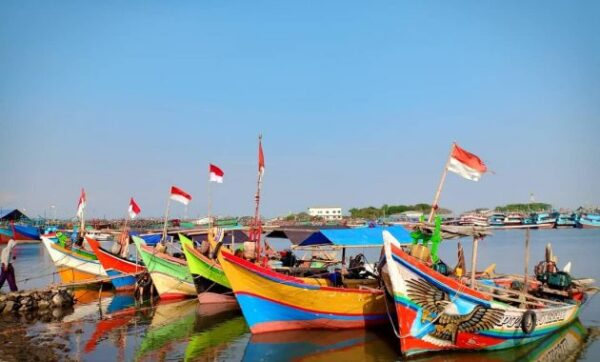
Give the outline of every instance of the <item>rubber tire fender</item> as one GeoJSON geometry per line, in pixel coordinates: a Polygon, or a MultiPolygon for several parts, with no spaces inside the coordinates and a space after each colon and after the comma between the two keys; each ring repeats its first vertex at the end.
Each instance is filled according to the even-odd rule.
{"type": "Polygon", "coordinates": [[[526,334],[530,334],[535,330],[537,319],[535,312],[531,310],[527,310],[527,311],[523,313],[522,317],[521,326],[522,331],[526,334]]]}

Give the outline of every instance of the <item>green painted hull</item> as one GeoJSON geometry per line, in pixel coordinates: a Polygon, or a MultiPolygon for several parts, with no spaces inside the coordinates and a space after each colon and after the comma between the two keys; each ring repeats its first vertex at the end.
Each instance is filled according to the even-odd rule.
{"type": "Polygon", "coordinates": [[[182,246],[182,248],[185,254],[188,265],[189,271],[191,274],[200,276],[220,285],[226,288],[231,289],[230,283],[220,265],[215,260],[211,260],[207,258],[203,258],[194,253],[190,252],[188,248],[193,249],[193,241],[181,234],[179,236],[182,246]]]}
{"type": "Polygon", "coordinates": [[[155,249],[146,249],[145,244],[139,237],[133,236],[134,243],[146,267],[161,298],[173,298],[191,296],[196,295],[193,277],[190,273],[185,261],[167,257],[153,251],[155,249]]]}

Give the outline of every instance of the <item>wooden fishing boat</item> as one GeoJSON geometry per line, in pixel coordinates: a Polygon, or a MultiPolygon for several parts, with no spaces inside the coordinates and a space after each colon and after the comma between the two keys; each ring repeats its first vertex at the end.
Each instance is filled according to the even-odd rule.
{"type": "Polygon", "coordinates": [[[98,241],[87,236],[86,239],[108,276],[112,277],[111,282],[117,290],[134,289],[136,282],[136,276],[140,273],[145,272],[146,268],[135,261],[118,256],[103,248],[98,241]]]}
{"type": "Polygon", "coordinates": [[[384,230],[384,246],[391,293],[395,302],[399,329],[401,353],[406,357],[429,352],[452,350],[495,350],[514,347],[536,341],[546,337],[575,320],[580,310],[581,302],[574,300],[565,302],[548,300],[522,294],[520,298],[513,298],[477,290],[456,279],[440,274],[429,265],[405,251],[394,236],[384,230]]]}
{"type": "Polygon", "coordinates": [[[211,259],[203,254],[198,250],[194,248],[193,241],[179,233],[179,239],[182,245],[182,249],[186,257],[188,267],[194,281],[198,295],[198,299],[201,304],[216,303],[237,303],[233,294],[228,280],[222,268],[217,262],[217,260],[211,259]]]}
{"type": "MultiPolygon", "coordinates": [[[[334,286],[331,279],[315,278],[299,278],[283,274],[255,264],[234,255],[229,250],[221,249],[218,255],[219,260],[231,285],[251,332],[255,334],[278,331],[301,329],[340,329],[363,328],[385,323],[388,319],[386,312],[386,300],[384,292],[364,285],[372,285],[372,279],[344,280],[343,286],[334,286]]],[[[353,247],[380,247],[383,242],[381,235],[382,228],[364,228],[360,229],[337,229],[321,230],[306,239],[306,246],[324,245],[328,244],[338,248],[353,247]]],[[[403,239],[410,238],[405,229],[400,227],[387,228],[403,239]]]]}
{"type": "Polygon", "coordinates": [[[68,248],[62,245],[57,239],[55,234],[47,234],[41,236],[42,241],[52,260],[56,267],[61,280],[65,283],[77,282],[81,281],[106,277],[107,274],[94,253],[74,246],[68,248]]]}
{"type": "Polygon", "coordinates": [[[584,214],[586,215],[581,215],[578,221],[578,223],[579,227],[584,228],[600,228],[600,214],[584,214]]]}
{"type": "Polygon", "coordinates": [[[0,227],[0,244],[4,243],[8,243],[9,239],[13,239],[20,242],[25,241],[40,241],[40,235],[39,228],[34,226],[17,224],[12,224],[4,227],[0,227]]]}
{"type": "Polygon", "coordinates": [[[177,299],[197,296],[197,294],[193,279],[189,271],[186,261],[158,251],[153,247],[147,246],[143,240],[136,236],[131,236],[145,265],[150,275],[154,285],[161,299],[177,299]]]}

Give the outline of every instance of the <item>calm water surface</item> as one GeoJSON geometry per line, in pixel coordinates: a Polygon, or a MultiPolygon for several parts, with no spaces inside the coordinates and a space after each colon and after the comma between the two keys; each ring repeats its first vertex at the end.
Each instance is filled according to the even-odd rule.
{"type": "MultiPolygon", "coordinates": [[[[66,312],[61,323],[28,322],[20,319],[0,319],[0,360],[69,359],[91,361],[119,360],[123,361],[220,360],[245,361],[333,361],[379,361],[400,360],[399,343],[388,326],[376,331],[298,331],[251,336],[239,309],[221,306],[201,306],[194,300],[166,303],[136,302],[131,295],[94,290],[79,290],[76,295],[80,301],[74,311],[66,312]]],[[[453,353],[431,356],[424,360],[486,360],[501,361],[524,360],[560,361],[569,360],[600,360],[600,298],[593,298],[580,314],[580,321],[540,342],[505,351],[488,353],[453,353]]],[[[565,229],[561,230],[531,230],[531,267],[543,258],[545,245],[550,241],[562,267],[571,260],[573,276],[600,279],[598,260],[600,253],[600,230],[565,229]]],[[[524,230],[495,231],[494,236],[480,243],[477,269],[482,269],[492,263],[497,263],[497,273],[522,273],[524,260],[524,230]]],[[[53,273],[54,267],[42,245],[19,245],[15,267],[20,289],[28,289],[47,285],[59,280],[53,273]]],[[[440,248],[440,254],[451,267],[456,263],[456,241],[445,241],[440,248]]],[[[378,251],[358,250],[365,253],[369,261],[377,261],[378,251]]],[[[469,264],[471,241],[465,238],[463,244],[469,264]]]]}

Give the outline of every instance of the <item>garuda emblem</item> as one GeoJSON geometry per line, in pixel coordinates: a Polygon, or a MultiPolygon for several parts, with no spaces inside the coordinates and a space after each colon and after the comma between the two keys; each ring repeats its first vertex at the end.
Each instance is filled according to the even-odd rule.
{"type": "Polygon", "coordinates": [[[428,334],[433,337],[456,345],[456,338],[459,332],[468,332],[472,333],[493,328],[496,325],[500,324],[504,314],[504,310],[493,308],[489,308],[479,305],[474,305],[471,311],[465,314],[460,314],[458,306],[452,301],[447,293],[427,282],[421,279],[414,279],[406,281],[407,285],[408,296],[418,305],[424,310],[423,317],[430,313],[438,318],[428,318],[434,321],[434,331],[428,334]]]}

